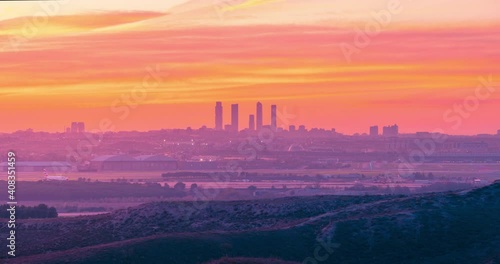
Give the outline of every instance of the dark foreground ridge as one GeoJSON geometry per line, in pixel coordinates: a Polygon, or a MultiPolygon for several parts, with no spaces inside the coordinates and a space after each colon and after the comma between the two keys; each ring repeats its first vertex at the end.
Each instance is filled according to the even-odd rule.
{"type": "MultiPolygon", "coordinates": [[[[182,202],[157,202],[104,215],[50,220],[22,220],[17,228],[19,257],[3,261],[7,263],[94,263],[170,263],[174,264],[217,263],[369,263],[468,263],[489,264],[500,263],[500,205],[499,201],[500,183],[496,182],[490,186],[469,191],[440,193],[409,196],[324,196],[267,200],[198,203],[182,202]]],[[[1,235],[6,236],[7,229],[2,224],[1,235]]]]}

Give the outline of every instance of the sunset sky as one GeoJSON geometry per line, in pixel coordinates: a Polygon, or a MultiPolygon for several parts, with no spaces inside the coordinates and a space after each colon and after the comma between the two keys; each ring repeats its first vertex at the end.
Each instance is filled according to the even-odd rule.
{"type": "Polygon", "coordinates": [[[59,2],[0,2],[0,111],[0,133],[30,128],[40,131],[61,131],[73,121],[85,121],[88,129],[97,128],[101,120],[110,120],[117,130],[138,130],[214,126],[214,101],[223,101],[225,111],[224,122],[229,124],[231,103],[240,103],[240,126],[246,126],[249,114],[254,114],[256,101],[264,102],[265,123],[269,123],[270,105],[277,104],[280,111],[291,115],[281,126],[290,124],[337,129],[341,133],[366,133],[371,125],[389,125],[397,123],[403,133],[441,129],[450,134],[496,133],[500,126],[500,4],[499,0],[422,0],[418,1],[366,0],[184,0],[98,1],[67,0],[59,2]],[[469,104],[460,115],[455,108],[465,103],[469,104]],[[481,80],[491,80],[496,86],[484,87],[481,80]]]}

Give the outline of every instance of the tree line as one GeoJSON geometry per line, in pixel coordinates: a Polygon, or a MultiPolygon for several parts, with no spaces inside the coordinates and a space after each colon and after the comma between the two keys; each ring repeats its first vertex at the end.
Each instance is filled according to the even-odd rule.
{"type": "MultiPolygon", "coordinates": [[[[16,206],[16,219],[40,218],[57,218],[58,214],[56,208],[52,207],[48,207],[48,206],[44,204],[40,204],[37,206],[16,206]]],[[[0,206],[0,218],[10,218],[10,212],[6,210],[11,206],[6,204],[0,206]]]]}

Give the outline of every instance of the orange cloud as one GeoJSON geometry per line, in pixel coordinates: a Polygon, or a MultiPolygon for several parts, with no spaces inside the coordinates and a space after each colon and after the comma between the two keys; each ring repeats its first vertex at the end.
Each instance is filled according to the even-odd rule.
{"type": "Polygon", "coordinates": [[[114,26],[145,20],[165,15],[163,13],[151,12],[107,12],[105,13],[94,13],[59,16],[45,16],[21,17],[0,21],[0,35],[19,35],[28,38],[44,36],[54,36],[71,33],[72,34],[83,32],[114,26]]]}
{"type": "MultiPolygon", "coordinates": [[[[158,66],[161,82],[156,88],[147,90],[147,98],[134,108],[129,118],[117,124],[118,129],[134,129],[141,130],[177,127],[212,125],[212,110],[214,101],[242,102],[242,118],[252,110],[255,101],[272,102],[298,110],[296,124],[331,128],[335,127],[344,133],[360,131],[375,123],[383,124],[400,123],[403,131],[431,130],[437,126],[446,126],[441,116],[445,110],[474,92],[479,76],[492,76],[494,80],[500,79],[500,52],[499,25],[438,28],[403,28],[388,30],[370,39],[370,44],[353,54],[349,64],[339,45],[343,43],[355,46],[356,32],[345,28],[313,25],[264,25],[213,27],[202,26],[159,30],[155,29],[121,28],[110,31],[89,31],[153,18],[160,15],[155,13],[118,14],[109,14],[57,17],[49,24],[54,27],[71,28],[72,35],[55,31],[21,45],[18,51],[0,51],[0,95],[2,102],[0,109],[16,116],[16,122],[11,122],[5,117],[0,117],[5,132],[28,127],[49,130],[61,130],[61,126],[73,120],[86,120],[92,127],[105,117],[117,118],[111,107],[114,102],[130,96],[134,89],[141,86],[150,66],[158,66]],[[50,121],[34,117],[33,113],[47,117],[50,121]],[[161,115],[174,112],[182,115],[161,115]],[[154,116],[146,120],[142,116],[154,116]]],[[[460,132],[495,131],[497,125],[491,122],[470,121],[460,132]]],[[[478,119],[494,118],[497,105],[485,102],[476,115],[478,119]]],[[[500,94],[492,94],[488,102],[498,102],[500,94]]],[[[21,22],[10,21],[8,27],[13,28],[21,22]]]]}

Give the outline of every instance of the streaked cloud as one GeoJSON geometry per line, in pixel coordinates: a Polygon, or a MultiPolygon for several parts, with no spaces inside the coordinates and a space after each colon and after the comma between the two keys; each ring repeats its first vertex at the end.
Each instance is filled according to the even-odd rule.
{"type": "MultiPolygon", "coordinates": [[[[492,75],[495,80],[500,80],[500,23],[490,21],[489,13],[484,13],[485,19],[466,23],[443,23],[437,20],[417,22],[414,11],[408,10],[405,22],[396,22],[372,39],[369,45],[353,56],[352,62],[348,63],[339,47],[340,43],[354,43],[360,23],[338,25],[321,19],[336,14],[327,3],[318,23],[307,23],[300,19],[295,24],[285,23],[296,18],[316,5],[297,0],[289,1],[294,10],[283,13],[273,8],[284,5],[287,1],[250,1],[232,6],[235,14],[224,21],[214,16],[194,16],[209,11],[197,5],[181,10],[198,10],[193,13],[129,12],[119,11],[75,14],[51,17],[39,34],[14,50],[6,49],[0,53],[0,97],[3,101],[0,109],[17,115],[18,121],[12,123],[0,118],[8,131],[30,126],[41,129],[53,129],[46,121],[31,118],[32,111],[49,116],[59,112],[53,122],[63,123],[73,118],[90,119],[89,123],[96,122],[103,116],[109,115],[112,102],[131,92],[142,80],[148,66],[158,65],[161,70],[162,84],[148,92],[148,99],[142,102],[135,115],[157,115],[158,111],[184,111],[182,116],[171,116],[161,122],[140,120],[134,116],[119,127],[123,129],[141,128],[146,129],[157,128],[158,124],[168,127],[200,126],[211,123],[212,113],[203,109],[211,109],[214,101],[242,102],[243,109],[258,100],[302,109],[298,122],[311,126],[338,127],[347,132],[358,131],[376,119],[389,123],[399,122],[406,127],[422,119],[429,119],[429,126],[439,124],[440,113],[473,92],[479,76],[492,75]],[[261,18],[265,18],[278,23],[253,23],[261,18]],[[178,16],[183,16],[189,24],[181,24],[178,16]],[[270,18],[274,11],[278,19],[270,18]],[[84,113],[94,113],[92,117],[84,113]]],[[[18,35],[26,21],[26,17],[0,21],[0,45],[8,45],[9,37],[18,35]]],[[[350,14],[369,14],[372,8],[384,7],[380,1],[371,1],[368,9],[362,11],[344,1],[339,1],[336,6],[350,14]]],[[[475,127],[464,125],[463,133],[493,129],[494,124],[472,122],[475,127]]],[[[481,118],[495,118],[496,105],[485,103],[480,114],[481,118]]],[[[499,102],[500,94],[493,94],[490,102],[499,102]]],[[[470,8],[470,4],[460,1],[459,8],[470,8]]],[[[446,1],[440,1],[436,6],[444,6],[446,1]]]]}

